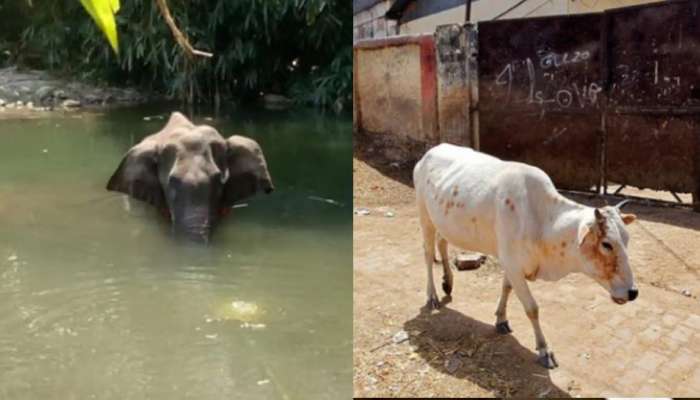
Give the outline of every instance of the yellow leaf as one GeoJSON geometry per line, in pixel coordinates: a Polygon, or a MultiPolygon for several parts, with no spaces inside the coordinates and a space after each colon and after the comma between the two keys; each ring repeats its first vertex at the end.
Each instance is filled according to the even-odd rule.
{"type": "Polygon", "coordinates": [[[83,6],[104,34],[117,55],[118,53],[118,39],[115,20],[114,16],[118,11],[120,7],[119,0],[80,0],[83,6]]]}

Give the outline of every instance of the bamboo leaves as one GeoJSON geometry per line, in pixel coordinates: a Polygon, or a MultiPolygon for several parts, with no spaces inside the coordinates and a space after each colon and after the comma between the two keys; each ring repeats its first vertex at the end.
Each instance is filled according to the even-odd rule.
{"type": "MultiPolygon", "coordinates": [[[[279,94],[294,98],[298,103],[311,104],[324,108],[347,109],[351,103],[352,81],[352,3],[346,0],[122,0],[116,19],[119,38],[119,59],[104,42],[100,26],[87,17],[80,2],[73,0],[33,0],[35,4],[31,22],[25,24],[22,55],[35,54],[32,64],[36,68],[50,68],[63,73],[84,76],[106,83],[127,84],[179,98],[205,102],[217,100],[254,101],[263,93],[279,94]],[[213,53],[213,58],[192,57],[179,43],[177,37],[191,41],[191,48],[213,53]],[[174,34],[169,23],[163,19],[162,6],[170,7],[170,22],[178,23],[181,35],[174,34]]],[[[92,2],[102,0],[80,0],[92,2]]]]}

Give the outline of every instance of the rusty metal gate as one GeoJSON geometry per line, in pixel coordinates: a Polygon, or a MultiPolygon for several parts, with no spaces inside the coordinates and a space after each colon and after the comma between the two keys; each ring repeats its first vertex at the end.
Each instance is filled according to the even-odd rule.
{"type": "Polygon", "coordinates": [[[478,42],[480,139],[482,150],[506,159],[522,161],[539,166],[547,172],[560,187],[586,189],[611,182],[661,190],[692,192],[697,203],[700,180],[700,1],[685,0],[611,10],[601,13],[484,22],[479,24],[478,42]]]}
{"type": "Polygon", "coordinates": [[[599,14],[589,14],[479,23],[479,104],[481,149],[506,159],[523,161],[543,168],[560,185],[570,188],[588,188],[599,183],[600,169],[600,143],[602,75],[601,19],[599,14]]]}
{"type": "Polygon", "coordinates": [[[607,33],[608,63],[608,105],[605,140],[606,177],[608,181],[628,184],[644,188],[697,193],[700,174],[698,163],[700,159],[700,131],[698,121],[700,114],[700,18],[699,1],[684,1],[615,10],[604,14],[607,33]]]}

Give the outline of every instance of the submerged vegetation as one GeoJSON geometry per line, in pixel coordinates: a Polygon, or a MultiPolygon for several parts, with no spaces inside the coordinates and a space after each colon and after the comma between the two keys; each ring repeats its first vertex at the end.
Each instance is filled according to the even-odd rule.
{"type": "Polygon", "coordinates": [[[154,0],[121,0],[121,8],[116,18],[119,37],[119,55],[115,54],[94,22],[90,19],[78,0],[33,0],[29,2],[17,0],[0,6],[0,20],[13,22],[0,31],[0,62],[50,70],[56,73],[90,81],[121,85],[132,85],[184,100],[200,102],[216,102],[227,99],[250,100],[266,93],[287,95],[298,102],[339,110],[350,106],[352,81],[351,2],[343,0],[180,0],[167,2],[179,27],[195,48],[215,54],[212,58],[188,58],[174,39],[154,0]]]}

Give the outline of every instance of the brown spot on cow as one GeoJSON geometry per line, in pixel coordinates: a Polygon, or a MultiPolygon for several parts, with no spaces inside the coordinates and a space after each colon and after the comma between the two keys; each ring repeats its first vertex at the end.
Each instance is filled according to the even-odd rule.
{"type": "Polygon", "coordinates": [[[510,199],[508,198],[506,198],[505,203],[506,205],[510,205],[511,203],[510,199]]]}
{"type": "Polygon", "coordinates": [[[566,242],[564,241],[561,242],[561,247],[564,248],[566,248],[566,242]]]}
{"type": "Polygon", "coordinates": [[[515,210],[515,208],[513,204],[509,204],[511,205],[509,207],[512,212],[516,211],[515,210]]]}
{"type": "Polygon", "coordinates": [[[525,275],[525,278],[530,281],[534,281],[536,279],[540,266],[539,264],[538,264],[535,269],[535,270],[525,275]]]}
{"type": "Polygon", "coordinates": [[[455,203],[454,202],[450,200],[451,201],[447,201],[445,205],[444,213],[446,216],[449,212],[450,208],[452,208],[453,207],[455,203]]]}
{"type": "Polygon", "coordinates": [[[613,253],[605,253],[600,250],[602,242],[605,236],[605,228],[601,229],[600,223],[598,226],[598,230],[591,229],[586,235],[582,243],[581,248],[582,253],[595,264],[596,268],[604,280],[611,280],[616,272],[617,264],[617,256],[613,253]]]}

